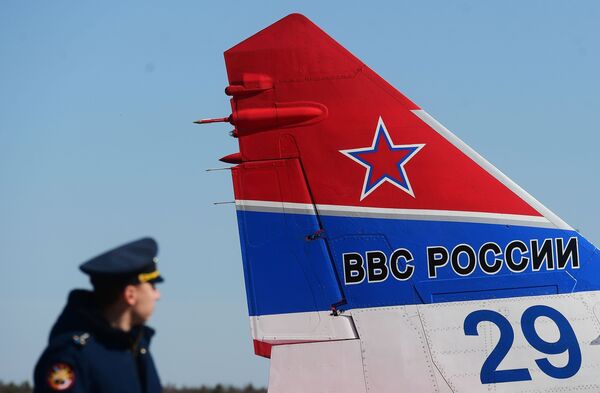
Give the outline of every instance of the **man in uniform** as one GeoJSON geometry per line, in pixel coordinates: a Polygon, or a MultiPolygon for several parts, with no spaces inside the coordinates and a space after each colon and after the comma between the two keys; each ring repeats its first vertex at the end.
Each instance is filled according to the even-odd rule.
{"type": "Polygon", "coordinates": [[[38,361],[34,373],[34,393],[62,391],[74,392],[115,393],[121,392],[136,393],[158,393],[163,390],[149,350],[150,341],[155,331],[143,324],[149,319],[160,296],[154,284],[164,281],[156,267],[158,245],[152,238],[142,238],[106,252],[82,264],[79,268],[89,276],[93,287],[93,291],[77,289],[70,293],[67,304],[51,330],[48,346],[38,361]]]}

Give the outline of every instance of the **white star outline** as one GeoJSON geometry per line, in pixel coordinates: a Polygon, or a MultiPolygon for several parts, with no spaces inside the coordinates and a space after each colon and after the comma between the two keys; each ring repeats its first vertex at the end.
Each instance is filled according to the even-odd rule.
{"type": "Polygon", "coordinates": [[[380,115],[375,132],[372,144],[370,147],[341,150],[338,151],[367,169],[366,170],[360,200],[361,201],[369,195],[386,181],[400,189],[415,198],[415,195],[405,169],[404,165],[412,159],[426,144],[396,145],[394,144],[385,125],[381,116],[380,115]],[[407,188],[390,178],[386,175],[374,185],[366,193],[368,180],[370,177],[372,167],[359,160],[350,154],[371,151],[375,151],[375,150],[380,131],[383,130],[387,142],[391,148],[417,148],[400,163],[399,168],[406,182],[407,188]]]}

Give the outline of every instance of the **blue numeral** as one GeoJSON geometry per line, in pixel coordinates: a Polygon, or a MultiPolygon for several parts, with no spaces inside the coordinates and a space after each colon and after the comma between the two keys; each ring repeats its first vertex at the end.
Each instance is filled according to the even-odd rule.
{"type": "Polygon", "coordinates": [[[514,333],[509,321],[503,316],[495,311],[487,310],[479,310],[468,315],[464,323],[464,331],[466,335],[478,335],[477,327],[480,322],[487,321],[491,322],[498,326],[500,333],[500,338],[496,346],[483,364],[480,377],[482,384],[531,380],[531,376],[528,369],[497,370],[497,368],[512,346],[514,339],[514,333]]]}
{"type": "Polygon", "coordinates": [[[524,313],[521,320],[521,324],[524,335],[528,342],[536,349],[541,352],[548,354],[558,354],[568,351],[569,355],[569,362],[563,367],[556,367],[551,364],[547,358],[536,359],[537,366],[546,374],[554,378],[561,379],[569,378],[574,375],[579,371],[582,359],[580,349],[574,332],[568,321],[561,313],[554,309],[546,306],[539,305],[528,308],[524,313]],[[546,317],[550,319],[558,326],[560,335],[559,339],[555,342],[547,342],[542,339],[535,330],[535,320],[539,317],[546,317]]]}
{"type": "MultiPolygon", "coordinates": [[[[553,378],[562,379],[571,377],[579,371],[582,361],[580,348],[574,332],[568,321],[559,311],[547,306],[538,305],[528,308],[523,314],[521,320],[521,328],[526,339],[531,346],[541,352],[552,355],[568,352],[570,358],[564,367],[557,367],[551,364],[547,358],[535,359],[537,364],[541,371],[553,378]],[[542,339],[535,329],[535,321],[540,317],[545,317],[553,321],[559,329],[560,337],[556,342],[548,342],[542,339]]],[[[514,341],[514,331],[508,320],[496,311],[488,310],[477,310],[467,316],[464,322],[464,334],[472,336],[478,335],[477,328],[478,324],[485,321],[492,322],[499,328],[500,338],[496,346],[482,365],[480,380],[484,384],[531,380],[531,376],[527,368],[506,370],[497,370],[497,368],[510,350],[514,341]]]]}

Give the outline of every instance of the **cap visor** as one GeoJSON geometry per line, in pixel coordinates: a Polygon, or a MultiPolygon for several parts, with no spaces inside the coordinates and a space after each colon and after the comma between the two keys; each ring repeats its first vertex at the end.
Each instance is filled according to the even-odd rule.
{"type": "Polygon", "coordinates": [[[163,277],[161,276],[159,276],[153,279],[148,281],[150,283],[161,283],[165,281],[163,277]]]}

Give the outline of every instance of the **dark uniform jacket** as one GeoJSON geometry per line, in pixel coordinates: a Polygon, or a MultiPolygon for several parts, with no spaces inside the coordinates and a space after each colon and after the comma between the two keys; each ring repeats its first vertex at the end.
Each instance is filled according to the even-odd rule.
{"type": "Polygon", "coordinates": [[[83,290],[75,290],[70,293],[67,305],[51,330],[48,346],[37,363],[34,373],[34,393],[63,391],[77,393],[85,392],[104,393],[157,393],[163,390],[153,361],[149,351],[149,344],[154,332],[151,328],[144,326],[137,327],[127,332],[110,327],[101,314],[94,301],[92,292],[83,290]]]}

